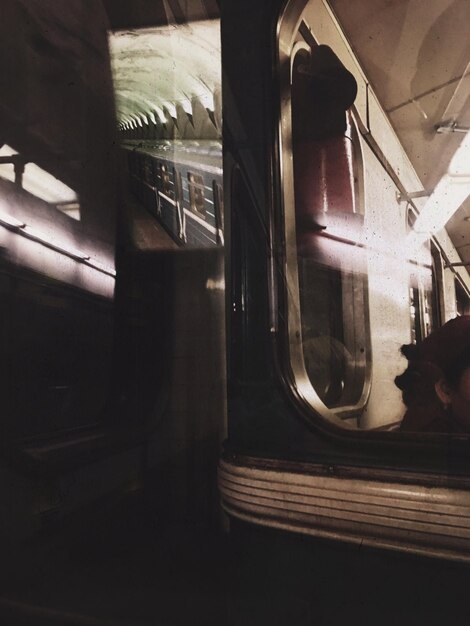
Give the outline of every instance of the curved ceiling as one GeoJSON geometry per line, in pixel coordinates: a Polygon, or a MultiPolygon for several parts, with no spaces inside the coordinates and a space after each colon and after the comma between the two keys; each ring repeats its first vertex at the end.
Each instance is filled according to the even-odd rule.
{"type": "Polygon", "coordinates": [[[118,123],[121,127],[134,124],[163,123],[177,118],[179,109],[191,116],[195,114],[195,103],[199,103],[203,109],[214,112],[214,95],[220,93],[221,76],[220,23],[217,19],[177,25],[173,24],[150,29],[120,31],[110,35],[111,58],[115,87],[118,123]]]}

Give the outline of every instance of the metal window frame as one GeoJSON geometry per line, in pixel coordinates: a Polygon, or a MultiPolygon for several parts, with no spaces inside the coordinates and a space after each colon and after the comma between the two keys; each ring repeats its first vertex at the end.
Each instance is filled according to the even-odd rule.
{"type": "MultiPolygon", "coordinates": [[[[294,196],[294,175],[292,151],[291,94],[293,56],[308,44],[305,38],[309,31],[309,27],[302,17],[309,0],[291,0],[279,18],[277,32],[277,59],[280,84],[280,113],[277,131],[278,141],[279,180],[283,181],[281,196],[282,226],[284,230],[284,251],[283,267],[287,314],[287,345],[289,380],[295,390],[316,414],[337,425],[348,428],[356,428],[356,424],[350,424],[342,419],[360,414],[366,405],[371,385],[371,348],[367,288],[367,277],[363,277],[364,301],[364,315],[366,319],[365,357],[362,391],[356,404],[329,409],[320,399],[307,374],[303,355],[298,266],[294,196]]],[[[357,150],[358,165],[357,170],[359,181],[356,187],[356,200],[360,206],[364,207],[364,173],[359,129],[354,121],[355,146],[357,150]]]]}

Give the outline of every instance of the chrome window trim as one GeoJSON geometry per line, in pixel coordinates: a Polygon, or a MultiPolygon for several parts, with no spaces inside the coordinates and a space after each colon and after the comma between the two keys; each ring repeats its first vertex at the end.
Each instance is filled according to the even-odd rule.
{"type": "MultiPolygon", "coordinates": [[[[285,246],[284,253],[283,271],[286,294],[288,347],[289,361],[288,366],[290,383],[303,400],[319,415],[329,422],[345,428],[356,429],[358,424],[345,421],[342,417],[357,416],[366,405],[371,386],[371,347],[367,289],[367,276],[363,277],[364,291],[364,313],[366,317],[366,324],[364,380],[359,400],[357,404],[330,409],[324,404],[313,387],[306,370],[302,344],[302,335],[299,288],[299,280],[294,200],[294,174],[292,149],[291,98],[291,82],[293,55],[300,49],[305,47],[299,36],[300,26],[310,29],[302,16],[309,0],[291,0],[279,17],[277,28],[277,56],[280,93],[280,114],[277,129],[278,139],[275,160],[279,166],[279,180],[283,182],[280,197],[285,246]]],[[[353,112],[353,132],[358,163],[358,183],[356,189],[356,196],[363,213],[364,201],[364,170],[360,128],[353,112]]],[[[271,292],[273,303],[277,297],[271,292]]]]}
{"type": "Polygon", "coordinates": [[[443,251],[434,237],[431,237],[431,253],[433,272],[433,277],[436,287],[436,302],[437,324],[439,326],[443,324],[445,320],[444,291],[444,260],[443,251]]]}
{"type": "Polygon", "coordinates": [[[445,486],[437,486],[435,477],[431,485],[403,482],[391,476],[382,480],[329,474],[313,469],[307,473],[302,467],[296,471],[287,463],[277,461],[273,463],[260,462],[256,466],[244,457],[222,459],[219,464],[218,480],[223,509],[232,517],[260,526],[275,528],[296,533],[373,547],[470,563],[470,491],[464,486],[451,489],[445,486]]]}

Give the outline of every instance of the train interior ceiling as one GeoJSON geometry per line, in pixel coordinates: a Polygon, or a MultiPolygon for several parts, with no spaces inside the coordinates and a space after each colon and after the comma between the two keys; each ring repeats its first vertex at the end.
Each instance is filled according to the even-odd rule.
{"type": "MultiPolygon", "coordinates": [[[[428,199],[444,178],[458,147],[462,143],[470,122],[468,105],[469,87],[468,49],[458,28],[459,19],[466,14],[465,2],[434,3],[429,12],[417,3],[403,3],[385,8],[379,19],[370,18],[367,35],[360,26],[361,20],[370,17],[366,1],[353,8],[340,0],[332,5],[370,82],[422,184],[422,189],[414,189],[428,199]],[[444,48],[435,45],[438,40],[448,42],[444,48]],[[432,58],[433,72],[427,71],[432,58]]],[[[469,262],[469,202],[464,189],[443,213],[439,224],[434,225],[430,232],[436,233],[444,223],[462,263],[469,262]]],[[[462,163],[456,166],[458,176],[466,176],[466,155],[462,155],[462,163]]]]}
{"type": "MultiPolygon", "coordinates": [[[[135,624],[155,623],[155,587],[162,623],[186,624],[194,602],[194,624],[287,624],[286,607],[295,608],[294,624],[313,624],[311,597],[332,597],[328,581],[339,575],[343,591],[355,575],[356,553],[332,548],[345,571],[323,578],[320,568],[313,575],[319,589],[306,601],[292,580],[265,614],[272,589],[285,584],[284,573],[263,581],[273,540],[287,564],[290,547],[304,574],[312,567],[287,535],[243,534],[244,516],[233,514],[221,485],[227,479],[219,460],[239,451],[270,462],[323,463],[339,440],[343,460],[358,441],[391,443],[408,441],[402,421],[406,408],[395,380],[408,366],[400,347],[418,344],[451,319],[470,314],[470,60],[468,0],[355,0],[261,0],[247,25],[249,1],[221,0],[69,0],[66,13],[52,3],[6,0],[0,30],[0,343],[4,357],[0,365],[3,403],[0,489],[7,513],[0,518],[0,545],[5,548],[0,613],[16,624],[90,623],[84,614],[135,624]],[[240,559],[246,569],[224,570],[231,558],[240,559]],[[258,43],[251,30],[267,21],[258,43]],[[238,41],[239,63],[228,43],[238,41]],[[187,606],[175,607],[175,597],[188,599],[187,606]],[[251,573],[250,549],[259,556],[251,573]],[[236,537],[228,549],[227,528],[236,537]],[[227,602],[235,614],[228,620],[227,602]]],[[[386,574],[386,561],[373,552],[358,568],[386,574]]],[[[331,544],[313,546],[325,571],[330,571],[331,544]]],[[[331,613],[340,620],[351,606],[364,610],[360,594],[331,613]]],[[[440,430],[430,432],[434,453],[445,464],[440,430]]],[[[413,458],[397,459],[410,483],[413,458]]],[[[470,432],[469,424],[454,433],[462,442],[470,432]]],[[[393,464],[372,450],[375,463],[393,464]]],[[[458,538],[448,552],[457,561],[458,538]]],[[[410,442],[422,441],[412,426],[410,442]]]]}

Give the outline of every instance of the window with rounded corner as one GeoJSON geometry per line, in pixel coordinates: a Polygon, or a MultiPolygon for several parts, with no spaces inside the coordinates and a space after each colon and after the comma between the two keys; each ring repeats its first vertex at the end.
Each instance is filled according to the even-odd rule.
{"type": "Polygon", "coordinates": [[[466,315],[470,315],[470,291],[463,283],[459,278],[455,278],[455,288],[456,308],[456,312],[458,316],[466,315]]]}
{"type": "Polygon", "coordinates": [[[193,212],[205,218],[206,213],[204,199],[204,180],[202,176],[189,171],[187,175],[188,179],[190,206],[193,212]]]}
{"type": "Polygon", "coordinates": [[[163,162],[159,162],[159,171],[158,182],[162,193],[171,199],[174,199],[173,185],[170,179],[170,174],[169,169],[167,164],[163,162]]]}
{"type": "MultiPolygon", "coordinates": [[[[346,4],[316,0],[293,0],[286,6],[278,27],[280,91],[279,146],[279,172],[284,252],[282,256],[286,310],[285,334],[288,358],[285,364],[295,395],[311,406],[313,419],[321,417],[346,428],[369,430],[433,430],[433,425],[402,420],[414,395],[408,387],[417,354],[428,338],[465,308],[457,300],[470,289],[468,253],[461,240],[470,235],[467,216],[470,173],[470,134],[438,133],[434,126],[418,132],[412,108],[393,100],[389,87],[392,77],[378,71],[375,62],[385,57],[374,41],[367,54],[358,58],[357,28],[345,33],[341,26],[350,26],[352,17],[346,4]],[[459,276],[459,295],[454,286],[455,271],[459,276]]],[[[400,32],[396,41],[406,73],[408,36],[400,32]]],[[[441,62],[438,72],[443,84],[447,72],[441,62]]],[[[424,23],[418,30],[420,38],[428,35],[424,23]]],[[[430,102],[418,96],[424,111],[430,102]]],[[[439,43],[441,55],[449,51],[439,43]]]]}

